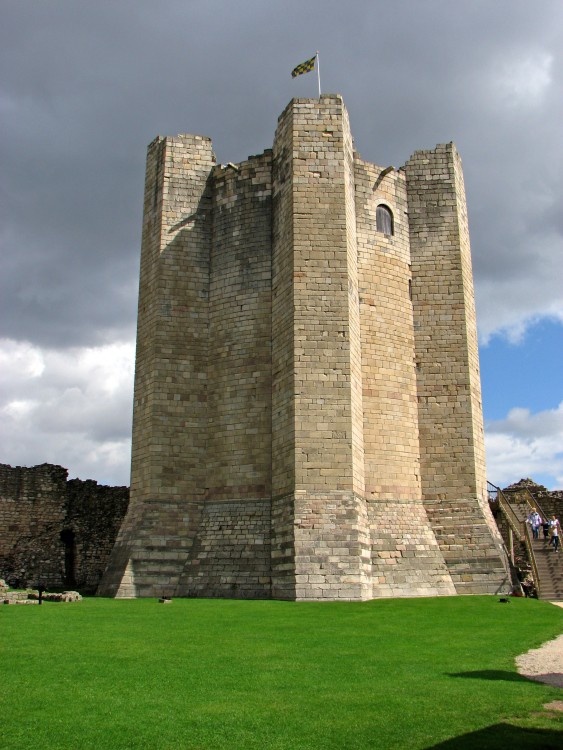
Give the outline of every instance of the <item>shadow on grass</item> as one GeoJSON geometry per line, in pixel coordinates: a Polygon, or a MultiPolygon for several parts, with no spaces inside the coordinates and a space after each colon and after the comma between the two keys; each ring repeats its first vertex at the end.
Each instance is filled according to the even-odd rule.
{"type": "Polygon", "coordinates": [[[448,673],[448,676],[453,677],[488,680],[505,681],[528,682],[531,680],[530,679],[517,673],[503,670],[476,670],[478,671],[473,671],[454,673],[448,673]]]}
{"type": "Polygon", "coordinates": [[[521,675],[517,673],[499,670],[482,670],[478,671],[454,673],[448,673],[448,676],[453,677],[473,678],[474,679],[525,682],[537,682],[555,687],[563,688],[563,673],[559,672],[546,673],[531,676],[521,675]]]}
{"type": "Polygon", "coordinates": [[[504,750],[511,748],[522,750],[560,750],[563,745],[563,732],[558,730],[540,729],[529,729],[517,727],[506,723],[500,723],[480,730],[456,737],[436,745],[429,746],[426,750],[484,750],[504,750]]]}

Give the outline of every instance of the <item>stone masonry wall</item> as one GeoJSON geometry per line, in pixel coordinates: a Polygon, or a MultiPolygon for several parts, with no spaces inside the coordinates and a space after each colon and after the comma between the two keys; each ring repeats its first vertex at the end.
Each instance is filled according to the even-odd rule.
{"type": "Polygon", "coordinates": [[[509,572],[502,561],[501,538],[490,511],[487,498],[483,424],[474,298],[466,202],[460,156],[451,142],[426,151],[417,151],[405,165],[409,216],[420,449],[422,495],[429,518],[459,593],[495,590],[509,572]]]}
{"type": "Polygon", "coordinates": [[[262,498],[270,500],[271,493],[271,409],[272,389],[271,354],[271,152],[242,163],[235,168],[218,166],[214,169],[213,210],[213,239],[210,264],[211,268],[209,303],[209,365],[207,379],[208,435],[206,459],[206,499],[262,498]]]}
{"type": "Polygon", "coordinates": [[[369,521],[372,532],[372,597],[425,596],[453,595],[457,592],[422,503],[409,500],[402,501],[372,502],[368,504],[369,521]]]}
{"type": "Polygon", "coordinates": [[[417,388],[414,355],[413,310],[410,294],[411,266],[405,176],[403,171],[388,171],[362,161],[357,156],[355,166],[358,245],[364,415],[364,437],[366,493],[367,500],[378,501],[420,498],[420,457],[417,403],[417,388]],[[375,217],[378,204],[391,208],[394,219],[393,235],[376,231],[375,217]]]}
{"type": "Polygon", "coordinates": [[[293,599],[295,595],[294,520],[294,494],[296,465],[294,461],[296,434],[294,391],[294,372],[295,360],[294,337],[295,327],[293,282],[295,270],[293,251],[293,172],[292,123],[289,105],[279,118],[273,146],[272,223],[272,437],[272,456],[276,457],[272,464],[272,536],[271,543],[272,593],[274,597],[293,599]]]}
{"type": "MultiPolygon", "coordinates": [[[[279,247],[274,241],[274,255],[286,251],[285,237],[291,237],[292,273],[293,351],[292,388],[285,396],[293,405],[295,485],[293,489],[295,586],[296,598],[339,598],[360,599],[369,597],[369,537],[365,520],[362,388],[356,228],[352,141],[347,114],[340,96],[327,95],[313,108],[309,100],[295,99],[281,116],[275,140],[274,157],[288,153],[292,158],[291,189],[281,193],[277,206],[287,219],[279,247]],[[290,204],[284,211],[283,200],[290,204]]],[[[280,378],[288,364],[280,365],[280,378]]]]}
{"type": "Polygon", "coordinates": [[[270,564],[270,533],[271,525],[269,500],[253,501],[246,499],[237,501],[208,502],[204,507],[196,539],[179,581],[175,594],[179,596],[228,597],[235,598],[270,598],[271,585],[270,564]]]}
{"type": "Polygon", "coordinates": [[[148,148],[145,187],[139,294],[131,478],[131,502],[98,593],[122,597],[152,594],[163,587],[174,591],[186,555],[193,542],[192,534],[197,525],[206,486],[208,329],[209,307],[209,271],[212,225],[210,173],[215,164],[210,138],[194,135],[181,136],[155,139],[148,148]]]}
{"type": "Polygon", "coordinates": [[[482,419],[468,229],[460,159],[451,143],[415,154],[401,170],[369,164],[356,155],[343,97],[329,93],[316,99],[293,99],[279,117],[272,149],[238,164],[216,165],[209,138],[187,135],[155,139],[148,152],[140,288],[134,417],[131,503],[98,593],[115,596],[186,595],[362,600],[370,597],[472,593],[497,590],[505,571],[486,497],[482,419]],[[392,228],[377,226],[378,205],[391,212],[392,228]]]}
{"type": "Polygon", "coordinates": [[[104,572],[128,506],[130,490],[126,487],[115,487],[99,485],[93,480],[70,479],[67,483],[67,509],[62,536],[65,543],[65,556],[67,560],[67,572],[65,585],[71,588],[75,587],[92,592],[96,590],[104,572]]]}
{"type": "Polygon", "coordinates": [[[68,471],[62,467],[46,464],[28,468],[0,464],[0,577],[17,587],[36,584],[41,581],[49,588],[76,588],[95,592],[107,563],[128,504],[129,492],[128,487],[111,487],[99,485],[94,481],[67,480],[68,471]]]}
{"type": "Polygon", "coordinates": [[[481,444],[483,440],[480,392],[474,391],[472,373],[476,356],[474,337],[468,338],[468,329],[475,329],[475,310],[467,307],[465,266],[469,252],[466,223],[460,225],[461,201],[465,207],[465,194],[459,194],[456,176],[460,166],[453,144],[447,144],[430,151],[417,151],[406,164],[411,251],[414,322],[418,391],[422,489],[426,503],[467,496],[487,495],[481,444]],[[474,435],[476,409],[481,418],[479,431],[474,435]]]}

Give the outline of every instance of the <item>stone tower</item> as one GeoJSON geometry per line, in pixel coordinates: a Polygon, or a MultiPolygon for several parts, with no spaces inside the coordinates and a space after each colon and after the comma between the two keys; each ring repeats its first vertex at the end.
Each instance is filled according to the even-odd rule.
{"type": "Polygon", "coordinates": [[[342,97],[326,94],[318,99],[293,99],[280,117],[272,149],[239,164],[216,165],[209,138],[190,135],[155,139],[148,149],[141,262],[130,506],[98,593],[121,597],[166,595],[358,600],[381,597],[495,592],[508,581],[500,539],[487,504],[481,399],[469,239],[461,162],[453,144],[415,153],[402,169],[382,168],[364,161],[355,152],[342,97]]]}

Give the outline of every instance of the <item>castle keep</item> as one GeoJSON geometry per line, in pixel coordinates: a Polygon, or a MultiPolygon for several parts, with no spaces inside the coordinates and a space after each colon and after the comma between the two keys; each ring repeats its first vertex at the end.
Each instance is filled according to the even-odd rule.
{"type": "Polygon", "coordinates": [[[384,597],[496,592],[507,580],[499,536],[487,503],[481,398],[470,251],[461,161],[452,143],[414,154],[400,170],[364,162],[355,151],[342,97],[326,94],[318,99],[293,99],[279,118],[273,149],[235,165],[216,165],[210,138],[188,135],[155,139],[148,148],[141,261],[130,505],[98,593],[113,596],[205,596],[356,600],[384,597]]]}

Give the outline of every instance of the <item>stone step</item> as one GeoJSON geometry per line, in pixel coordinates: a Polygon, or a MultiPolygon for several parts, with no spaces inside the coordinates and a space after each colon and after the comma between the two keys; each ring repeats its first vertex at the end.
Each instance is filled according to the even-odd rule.
{"type": "Polygon", "coordinates": [[[543,600],[563,600],[563,551],[555,552],[551,546],[544,541],[542,536],[537,540],[532,540],[532,544],[539,581],[539,598],[543,600]]]}

